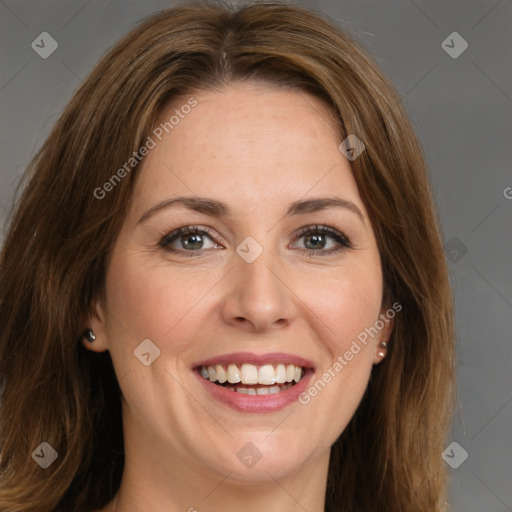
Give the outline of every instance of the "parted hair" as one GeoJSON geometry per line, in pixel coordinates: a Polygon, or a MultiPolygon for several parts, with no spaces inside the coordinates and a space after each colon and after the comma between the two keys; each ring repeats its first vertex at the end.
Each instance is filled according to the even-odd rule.
{"type": "Polygon", "coordinates": [[[350,166],[372,224],[380,253],[384,283],[383,304],[399,303],[403,309],[396,315],[387,358],[373,369],[365,395],[351,421],[331,449],[325,508],[326,512],[431,512],[445,510],[446,473],[440,456],[450,422],[454,391],[454,346],[452,297],[442,243],[442,235],[423,152],[398,92],[359,42],[337,23],[312,10],[285,3],[245,3],[236,7],[214,2],[185,3],[156,13],[139,24],[105,55],[79,87],[27,169],[12,211],[0,257],[0,512],[90,512],[106,505],[118,490],[124,466],[120,392],[109,353],[91,353],[79,343],[94,302],[104,294],[106,264],[127,211],[139,164],[100,200],[94,193],[145,143],[165,105],[176,95],[240,81],[255,81],[313,94],[326,104],[339,124],[340,141],[354,133],[365,145],[365,150],[350,166]],[[31,454],[45,440],[59,453],[54,463],[45,470],[33,461],[31,454]]]}

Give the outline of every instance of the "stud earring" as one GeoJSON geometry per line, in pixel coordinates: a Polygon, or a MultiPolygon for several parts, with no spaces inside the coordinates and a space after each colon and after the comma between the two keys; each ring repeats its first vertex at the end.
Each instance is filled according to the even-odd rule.
{"type": "Polygon", "coordinates": [[[385,350],[387,346],[387,343],[385,342],[381,342],[380,344],[383,350],[380,350],[378,353],[379,357],[384,357],[385,355],[384,349],[385,350]]]}
{"type": "Polygon", "coordinates": [[[90,343],[94,342],[96,338],[96,337],[93,332],[92,329],[86,329],[85,333],[84,334],[85,339],[90,343]]]}

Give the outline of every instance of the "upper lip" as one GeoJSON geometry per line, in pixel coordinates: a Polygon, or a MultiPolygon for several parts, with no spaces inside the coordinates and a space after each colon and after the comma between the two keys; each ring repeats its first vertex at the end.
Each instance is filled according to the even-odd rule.
{"type": "Polygon", "coordinates": [[[238,353],[233,353],[216,356],[193,364],[193,368],[204,366],[226,365],[233,364],[242,364],[246,363],[255,365],[256,366],[262,366],[268,364],[291,364],[308,368],[313,368],[314,366],[312,362],[304,358],[291,354],[281,353],[277,353],[256,354],[248,352],[236,352],[238,353]]]}

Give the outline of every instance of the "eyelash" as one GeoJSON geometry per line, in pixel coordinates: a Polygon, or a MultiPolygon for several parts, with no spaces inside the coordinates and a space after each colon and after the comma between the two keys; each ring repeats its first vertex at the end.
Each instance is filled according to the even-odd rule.
{"type": "Polygon", "coordinates": [[[181,227],[165,235],[159,242],[159,246],[168,252],[182,254],[191,257],[197,257],[197,253],[202,250],[189,251],[175,249],[169,246],[174,241],[178,239],[182,236],[194,234],[207,235],[213,240],[213,236],[210,229],[204,226],[191,225],[193,226],[187,226],[181,227]]]}
{"type": "Polygon", "coordinates": [[[314,225],[303,228],[296,236],[294,241],[296,241],[307,235],[322,234],[330,237],[341,245],[334,249],[313,251],[315,250],[301,249],[307,252],[309,256],[328,255],[342,251],[345,249],[353,249],[354,247],[348,237],[344,234],[333,228],[321,225],[314,225]]]}
{"type": "MultiPolygon", "coordinates": [[[[341,246],[334,249],[324,250],[318,250],[298,249],[313,257],[320,255],[330,255],[346,249],[353,249],[354,247],[348,237],[342,233],[334,229],[327,226],[312,225],[301,229],[299,233],[295,236],[294,241],[295,242],[305,236],[319,234],[327,235],[336,241],[341,246]]],[[[166,251],[184,255],[188,257],[197,257],[199,252],[203,252],[203,249],[193,250],[190,251],[171,248],[170,244],[182,236],[194,234],[205,235],[209,237],[215,242],[211,229],[205,226],[192,225],[181,227],[167,234],[159,241],[158,245],[166,251]]]]}

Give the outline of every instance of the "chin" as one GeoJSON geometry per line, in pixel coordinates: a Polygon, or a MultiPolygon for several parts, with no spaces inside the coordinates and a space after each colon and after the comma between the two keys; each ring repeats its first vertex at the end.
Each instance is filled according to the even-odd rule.
{"type": "Polygon", "coordinates": [[[324,451],[328,451],[329,447],[318,448],[307,446],[307,442],[298,438],[294,439],[284,434],[279,436],[269,435],[270,431],[252,436],[245,434],[231,440],[229,446],[224,452],[224,457],[220,456],[212,460],[216,472],[224,476],[229,474],[229,482],[234,483],[246,484],[258,482],[262,483],[285,478],[292,475],[318,456],[324,451]]]}

